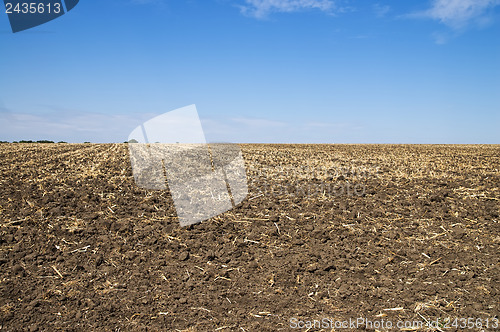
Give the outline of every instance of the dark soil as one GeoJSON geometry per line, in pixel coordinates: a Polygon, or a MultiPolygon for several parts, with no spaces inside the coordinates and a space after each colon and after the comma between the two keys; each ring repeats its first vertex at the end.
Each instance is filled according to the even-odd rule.
{"type": "Polygon", "coordinates": [[[500,227],[499,223],[500,175],[500,146],[322,145],[242,145],[251,191],[246,200],[235,209],[201,223],[184,228],[179,226],[170,194],[166,191],[148,191],[135,186],[125,144],[2,144],[0,148],[0,331],[139,331],[154,330],[177,331],[266,331],[291,330],[291,319],[309,321],[330,318],[336,321],[361,317],[373,320],[441,320],[460,318],[489,319],[490,326],[500,314],[500,227]]]}

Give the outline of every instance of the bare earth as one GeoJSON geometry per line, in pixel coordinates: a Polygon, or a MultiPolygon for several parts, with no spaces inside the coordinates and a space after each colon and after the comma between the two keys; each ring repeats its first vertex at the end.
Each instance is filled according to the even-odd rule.
{"type": "MultiPolygon", "coordinates": [[[[202,223],[184,228],[179,226],[169,191],[145,190],[135,186],[126,144],[0,144],[0,331],[139,331],[154,330],[177,331],[287,331],[314,321],[333,322],[363,317],[373,321],[439,321],[439,327],[414,327],[407,330],[464,330],[454,318],[472,318],[475,324],[471,330],[493,330],[500,313],[500,216],[500,146],[324,145],[242,145],[248,175],[249,195],[237,208],[202,223]]],[[[373,326],[359,327],[355,330],[376,330],[373,326]]]]}

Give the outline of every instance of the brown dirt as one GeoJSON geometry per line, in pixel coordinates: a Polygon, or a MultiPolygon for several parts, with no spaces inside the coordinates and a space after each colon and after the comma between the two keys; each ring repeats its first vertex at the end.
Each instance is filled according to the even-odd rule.
{"type": "Polygon", "coordinates": [[[247,199],[235,209],[197,225],[181,228],[178,224],[170,195],[165,191],[147,191],[134,185],[126,144],[1,144],[0,149],[0,331],[85,331],[89,330],[124,331],[158,330],[175,331],[267,331],[290,330],[290,319],[313,320],[327,317],[337,320],[361,317],[389,320],[429,320],[453,318],[495,319],[499,317],[500,277],[499,250],[500,146],[322,145],[242,145],[251,190],[247,199]]]}

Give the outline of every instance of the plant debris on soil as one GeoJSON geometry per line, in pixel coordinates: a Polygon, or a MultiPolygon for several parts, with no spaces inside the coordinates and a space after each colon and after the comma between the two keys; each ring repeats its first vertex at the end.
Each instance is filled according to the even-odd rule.
{"type": "MultiPolygon", "coordinates": [[[[293,321],[305,323],[326,318],[337,321],[360,318],[390,321],[440,321],[439,327],[415,327],[406,330],[464,330],[451,324],[455,318],[482,320],[484,331],[493,330],[492,323],[500,317],[499,254],[500,145],[241,145],[246,165],[249,193],[246,199],[234,209],[198,224],[180,228],[169,190],[152,191],[139,188],[134,182],[127,144],[1,144],[0,149],[0,331],[140,331],[153,330],[176,331],[293,331],[293,321]]],[[[314,326],[301,330],[316,331],[322,328],[314,326]]],[[[367,325],[356,330],[376,330],[367,325]]]]}

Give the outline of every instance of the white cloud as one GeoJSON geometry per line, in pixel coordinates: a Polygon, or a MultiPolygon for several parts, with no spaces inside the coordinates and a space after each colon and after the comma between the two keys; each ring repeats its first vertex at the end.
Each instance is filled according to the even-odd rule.
{"type": "Polygon", "coordinates": [[[434,19],[446,25],[455,29],[461,29],[473,22],[478,22],[480,23],[485,20],[489,10],[496,6],[500,5],[500,0],[433,0],[431,8],[425,11],[413,14],[412,17],[424,17],[434,19]]]}
{"type": "Polygon", "coordinates": [[[377,17],[383,17],[387,15],[391,10],[391,7],[387,5],[382,5],[378,3],[377,3],[373,5],[373,9],[377,17]]]}
{"type": "Polygon", "coordinates": [[[336,122],[321,121],[319,118],[318,121],[298,120],[295,118],[286,118],[282,120],[247,117],[234,118],[201,119],[207,142],[259,143],[319,143],[348,142],[360,142],[360,137],[366,130],[361,123],[336,122]]]}
{"type": "Polygon", "coordinates": [[[288,124],[285,122],[277,121],[265,119],[257,118],[233,118],[232,121],[248,126],[261,127],[280,127],[285,126],[288,124]]]}
{"type": "Polygon", "coordinates": [[[441,45],[446,44],[452,36],[449,33],[445,32],[435,32],[431,34],[436,44],[441,45]]]}
{"type": "Polygon", "coordinates": [[[283,12],[288,13],[311,9],[319,10],[325,12],[330,12],[336,8],[335,3],[331,0],[245,0],[245,5],[240,6],[242,14],[253,16],[257,18],[266,18],[270,13],[277,12],[283,12]]]}
{"type": "Polygon", "coordinates": [[[154,8],[158,9],[162,9],[162,10],[167,8],[167,4],[165,0],[128,0],[129,4],[141,6],[151,6],[154,8]]]}
{"type": "Polygon", "coordinates": [[[160,4],[164,2],[161,0],[129,0],[132,2],[130,3],[142,5],[143,4],[160,4]]]}
{"type": "Polygon", "coordinates": [[[85,141],[100,142],[121,142],[126,140],[130,132],[137,125],[142,123],[153,115],[149,113],[140,113],[127,115],[107,114],[88,112],[83,112],[61,109],[56,107],[51,111],[46,113],[40,114],[21,112],[15,112],[8,109],[2,109],[0,106],[0,131],[4,140],[12,141],[16,140],[29,139],[34,140],[45,139],[57,141],[62,140],[70,142],[81,142],[85,141]]]}

